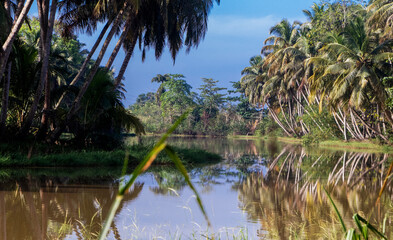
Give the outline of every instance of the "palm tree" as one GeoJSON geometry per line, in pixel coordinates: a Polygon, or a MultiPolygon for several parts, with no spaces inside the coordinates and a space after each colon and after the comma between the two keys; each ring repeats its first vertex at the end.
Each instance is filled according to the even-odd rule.
{"type": "Polygon", "coordinates": [[[100,136],[105,136],[110,137],[117,134],[120,134],[123,129],[129,130],[134,129],[136,134],[140,135],[144,133],[144,129],[139,119],[134,116],[124,108],[122,101],[125,91],[122,87],[114,88],[114,81],[113,72],[112,72],[105,68],[100,68],[94,78],[82,100],[82,110],[78,116],[79,120],[70,125],[77,126],[71,129],[76,134],[76,138],[81,139],[84,143],[86,137],[90,138],[100,136]]]}
{"type": "Polygon", "coordinates": [[[262,67],[263,65],[263,58],[259,55],[258,55],[251,58],[249,62],[250,66],[244,68],[241,73],[243,75],[240,81],[241,85],[245,90],[245,94],[249,97],[249,101],[253,104],[257,105],[262,104],[263,100],[261,95],[263,86],[265,82],[267,76],[262,67]]]}
{"type": "Polygon", "coordinates": [[[323,3],[323,5],[315,3],[311,6],[311,10],[303,10],[304,15],[308,18],[308,21],[312,24],[313,24],[322,17],[322,13],[323,14],[325,10],[325,6],[323,3]]]}
{"type": "MultiPolygon", "coordinates": [[[[0,79],[2,78],[4,73],[6,69],[6,66],[8,62],[8,59],[12,50],[12,45],[22,25],[22,24],[26,17],[28,13],[33,2],[33,0],[28,0],[25,2],[21,0],[21,1],[18,2],[17,8],[14,14],[15,17],[12,23],[12,26],[9,34],[8,35],[6,40],[2,43],[2,47],[0,50],[0,79]]],[[[8,15],[10,16],[11,7],[10,6],[11,1],[5,1],[5,9],[8,15]]]]}
{"type": "Polygon", "coordinates": [[[269,90],[264,90],[268,96],[276,95],[276,98],[271,98],[269,101],[276,100],[282,116],[292,135],[298,135],[298,131],[294,130],[299,126],[294,116],[296,115],[294,98],[295,98],[298,85],[296,82],[303,71],[302,66],[302,62],[303,58],[298,49],[294,47],[300,36],[300,23],[296,21],[292,24],[291,24],[285,19],[278,24],[272,27],[270,31],[273,35],[265,40],[265,44],[271,43],[269,45],[265,45],[262,49],[262,54],[268,54],[264,62],[263,67],[267,69],[269,80],[264,87],[269,90]],[[275,89],[275,93],[271,92],[275,89]],[[284,113],[288,113],[288,116],[284,113]]]}
{"type": "Polygon", "coordinates": [[[367,19],[367,23],[370,28],[370,31],[377,30],[379,29],[382,30],[385,36],[384,37],[388,38],[392,36],[393,12],[393,1],[389,0],[375,0],[369,5],[367,9],[369,13],[371,13],[370,17],[367,19]]]}
{"type": "Polygon", "coordinates": [[[31,126],[37,110],[39,102],[41,98],[43,90],[45,89],[46,95],[45,93],[44,109],[41,122],[46,125],[48,117],[47,114],[50,108],[50,97],[49,93],[50,89],[50,80],[48,76],[49,62],[50,53],[52,41],[52,36],[55,22],[55,18],[57,10],[57,0],[53,0],[49,6],[49,2],[42,0],[37,0],[37,4],[39,16],[40,26],[40,41],[39,56],[42,63],[40,75],[40,80],[38,85],[36,91],[33,102],[23,124],[22,128],[20,130],[19,134],[23,136],[28,132],[31,126]]]}
{"type": "MultiPolygon", "coordinates": [[[[110,40],[114,33],[114,27],[119,25],[124,12],[126,12],[125,17],[136,12],[145,14],[134,18],[141,22],[134,35],[131,39],[131,45],[135,46],[136,39],[143,39],[143,52],[150,47],[154,47],[157,59],[161,56],[163,49],[167,41],[173,60],[184,43],[189,51],[193,46],[197,46],[204,36],[207,30],[207,17],[213,5],[213,0],[174,1],[154,0],[150,0],[142,2],[136,1],[140,4],[134,5],[130,4],[126,1],[114,21],[112,29],[107,38],[96,61],[74,101],[67,115],[65,123],[70,121],[80,108],[80,103],[83,96],[94,76],[102,59],[110,40]]],[[[50,136],[51,142],[59,137],[65,125],[56,128],[50,136]]],[[[131,24],[131,21],[127,21],[126,24],[131,24]]],[[[122,76],[118,77],[118,79],[122,80],[122,76]]],[[[121,83],[117,79],[116,84],[121,83]]],[[[127,66],[128,62],[122,64],[127,66]]]]}
{"type": "MultiPolygon", "coordinates": [[[[364,111],[366,109],[375,108],[385,116],[388,121],[392,123],[391,117],[391,113],[385,105],[387,95],[381,80],[386,74],[385,68],[391,68],[390,60],[393,56],[391,48],[392,41],[388,40],[380,44],[377,34],[367,34],[362,18],[357,18],[356,22],[351,22],[346,28],[342,35],[342,39],[338,38],[321,49],[321,52],[326,59],[312,59],[321,74],[317,77],[312,78],[311,86],[314,92],[318,91],[315,87],[323,86],[323,91],[322,96],[326,95],[329,103],[332,107],[336,108],[342,105],[356,115],[363,124],[365,118],[357,115],[356,110],[364,111]]],[[[367,124],[365,127],[377,134],[383,139],[387,141],[387,138],[374,128],[367,124]]]]}

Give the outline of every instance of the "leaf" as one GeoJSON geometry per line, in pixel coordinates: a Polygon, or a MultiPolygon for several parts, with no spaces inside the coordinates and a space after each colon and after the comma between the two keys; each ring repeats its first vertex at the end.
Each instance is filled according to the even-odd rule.
{"type": "Polygon", "coordinates": [[[199,206],[207,222],[209,227],[211,226],[210,222],[202,202],[200,197],[197,191],[191,182],[191,181],[188,174],[186,169],[177,155],[174,151],[170,146],[166,146],[165,150],[169,157],[171,158],[175,165],[177,169],[178,169],[185,179],[185,180],[194,193],[199,206]]]}
{"type": "Polygon", "coordinates": [[[325,188],[324,186],[323,188],[329,199],[332,205],[333,206],[336,213],[338,217],[344,232],[347,232],[347,229],[343,220],[335,204],[330,195],[325,188]]]}
{"type": "Polygon", "coordinates": [[[355,219],[355,215],[359,221],[365,223],[368,229],[369,229],[375,234],[380,237],[384,239],[387,239],[387,237],[376,229],[373,225],[372,225],[366,220],[359,215],[357,214],[355,214],[354,217],[355,219]]]}
{"type": "Polygon", "coordinates": [[[356,239],[356,236],[355,229],[351,228],[352,229],[349,229],[346,235],[346,240],[352,240],[356,239]]]}
{"type": "MultiPolygon", "coordinates": [[[[171,127],[161,138],[153,148],[138,165],[134,170],[131,178],[125,185],[120,188],[115,200],[112,204],[110,209],[109,214],[100,233],[99,240],[105,240],[110,228],[117,210],[122,200],[124,195],[127,191],[132,185],[140,174],[147,169],[156,158],[159,153],[166,147],[166,140],[170,135],[188,115],[189,111],[186,111],[171,127]]],[[[203,208],[201,208],[205,216],[207,216],[203,208]]],[[[122,171],[124,172],[126,168],[125,164],[122,171]]],[[[199,195],[197,195],[198,202],[200,202],[199,195]]],[[[191,189],[195,192],[194,188],[191,189]]],[[[208,221],[209,225],[210,227],[210,223],[208,221]]]]}

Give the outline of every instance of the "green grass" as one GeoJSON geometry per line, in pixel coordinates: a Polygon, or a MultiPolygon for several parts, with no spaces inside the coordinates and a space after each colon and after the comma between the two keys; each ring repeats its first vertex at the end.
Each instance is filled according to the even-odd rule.
{"type": "Polygon", "coordinates": [[[386,145],[381,145],[368,141],[350,141],[346,142],[341,140],[326,140],[328,141],[323,141],[319,143],[319,147],[322,148],[338,150],[345,150],[349,149],[352,151],[358,151],[376,153],[393,153],[393,147],[386,145]]]}
{"type": "MultiPolygon", "coordinates": [[[[27,156],[27,151],[2,151],[0,154],[0,166],[3,167],[94,167],[98,166],[102,167],[121,166],[124,164],[124,159],[127,151],[129,154],[129,166],[137,165],[144,156],[148,153],[152,146],[144,146],[136,145],[127,148],[112,151],[92,150],[87,151],[79,150],[72,151],[68,150],[61,153],[56,152],[47,154],[42,151],[33,155],[29,160],[27,156]]],[[[220,162],[221,158],[219,155],[211,153],[198,149],[194,149],[174,148],[184,163],[191,164],[214,163],[220,162]]],[[[163,165],[169,164],[172,162],[168,156],[164,154],[159,154],[154,164],[163,165]]]]}
{"type": "MultiPolygon", "coordinates": [[[[325,149],[338,150],[346,150],[366,152],[375,153],[393,153],[393,147],[388,145],[382,145],[369,141],[348,141],[348,142],[341,140],[326,140],[320,142],[317,147],[325,149]]],[[[302,144],[303,139],[288,137],[277,137],[277,140],[281,142],[293,144],[302,144]]],[[[255,139],[268,140],[269,136],[255,136],[238,135],[234,136],[228,136],[228,138],[235,139],[255,139]]]]}

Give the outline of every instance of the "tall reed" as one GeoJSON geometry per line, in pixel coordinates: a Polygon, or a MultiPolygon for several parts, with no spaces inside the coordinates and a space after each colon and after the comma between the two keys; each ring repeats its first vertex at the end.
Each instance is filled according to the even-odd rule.
{"type": "MultiPolygon", "coordinates": [[[[161,151],[165,151],[167,155],[171,158],[176,168],[178,169],[185,179],[187,183],[194,193],[199,206],[209,226],[210,226],[210,222],[203,205],[200,197],[197,191],[191,182],[190,178],[183,164],[180,159],[175,152],[167,143],[167,139],[173,132],[184,120],[188,115],[188,111],[181,116],[161,138],[155,145],[151,151],[147,154],[134,170],[130,179],[121,186],[115,200],[112,204],[110,209],[109,214],[105,222],[101,232],[99,238],[101,240],[105,239],[108,233],[115,216],[115,214],[124,196],[129,189],[133,184],[138,176],[148,169],[161,151]]],[[[127,166],[128,158],[126,154],[123,170],[123,176],[125,175],[127,166]]]]}

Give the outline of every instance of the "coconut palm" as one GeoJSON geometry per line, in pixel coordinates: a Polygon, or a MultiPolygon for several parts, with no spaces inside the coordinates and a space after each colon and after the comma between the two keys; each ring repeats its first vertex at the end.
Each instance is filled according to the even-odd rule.
{"type": "MultiPolygon", "coordinates": [[[[326,95],[329,103],[332,107],[337,108],[343,106],[353,112],[357,115],[356,110],[365,111],[365,109],[375,109],[383,114],[387,120],[391,122],[391,114],[385,105],[387,95],[381,80],[386,74],[385,70],[391,68],[390,60],[393,56],[393,53],[391,49],[392,41],[388,40],[380,44],[377,34],[367,34],[363,21],[360,17],[355,22],[351,22],[346,28],[341,39],[337,38],[320,50],[325,59],[312,59],[321,74],[317,77],[312,79],[311,87],[315,89],[315,87],[323,86],[323,91],[322,96],[326,95]]],[[[387,140],[385,137],[369,125],[364,125],[369,129],[387,140]]],[[[364,117],[357,116],[360,121],[365,121],[364,117]]]]}
{"type": "MultiPolygon", "coordinates": [[[[10,31],[7,37],[3,43],[3,38],[1,42],[2,47],[0,50],[0,79],[2,78],[5,71],[12,48],[13,43],[28,13],[33,2],[33,0],[28,0],[26,1],[20,1],[18,2],[16,11],[14,11],[14,19],[9,21],[10,31]]],[[[5,18],[11,18],[11,1],[4,1],[5,6],[3,13],[9,16],[5,18]]]]}
{"type": "MultiPolygon", "coordinates": [[[[175,59],[176,55],[184,44],[189,51],[193,46],[197,46],[204,36],[207,30],[207,18],[214,1],[209,0],[179,1],[150,0],[142,2],[136,1],[141,4],[134,5],[124,2],[124,6],[119,10],[119,14],[114,21],[113,26],[104,44],[96,61],[74,101],[67,115],[65,123],[71,120],[80,108],[80,103],[83,96],[94,76],[111,38],[110,34],[114,34],[113,30],[123,16],[122,11],[126,13],[124,17],[133,16],[142,23],[134,25],[138,26],[131,39],[131,46],[134,47],[137,39],[141,39],[144,53],[146,48],[154,47],[156,58],[160,57],[167,42],[173,59],[175,59]],[[140,13],[144,15],[138,15],[134,12],[140,13]]],[[[65,125],[56,128],[50,136],[51,142],[59,137],[65,125]]],[[[128,61],[123,64],[125,67],[128,65],[129,57],[128,61]]],[[[126,24],[131,24],[131,21],[127,21],[126,24]]],[[[116,78],[121,80],[123,76],[116,78]]],[[[116,84],[121,83],[117,79],[116,84]]]]}
{"type": "Polygon", "coordinates": [[[262,104],[263,100],[261,95],[263,86],[266,80],[267,75],[263,70],[262,65],[263,67],[263,58],[259,55],[258,55],[251,58],[249,62],[250,66],[244,68],[241,73],[243,75],[240,82],[242,87],[245,91],[246,96],[248,96],[251,103],[257,105],[262,104]]]}
{"type": "Polygon", "coordinates": [[[385,36],[386,37],[390,37],[392,36],[393,12],[393,1],[389,0],[375,0],[369,5],[367,9],[370,14],[371,14],[367,21],[368,26],[370,26],[370,31],[377,30],[382,30],[385,36]]]}

